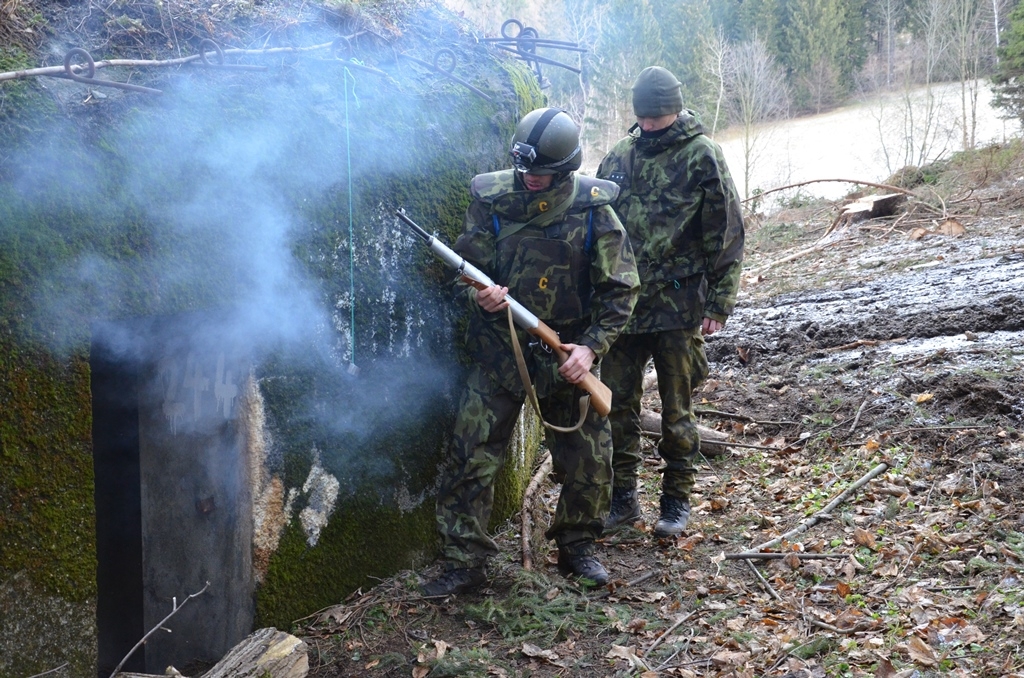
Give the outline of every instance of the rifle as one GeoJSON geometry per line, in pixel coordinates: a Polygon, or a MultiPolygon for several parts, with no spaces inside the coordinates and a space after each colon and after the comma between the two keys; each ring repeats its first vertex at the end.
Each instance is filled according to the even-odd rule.
{"type": "MultiPolygon", "coordinates": [[[[479,290],[496,285],[488,276],[424,230],[407,216],[403,209],[398,209],[395,214],[423,240],[437,257],[456,270],[461,280],[479,290]]],[[[562,343],[556,332],[510,296],[506,295],[504,300],[508,303],[515,323],[529,333],[539,339],[553,351],[560,365],[567,361],[568,355],[561,347],[562,343]]],[[[602,416],[607,416],[610,410],[612,394],[610,389],[590,372],[578,386],[590,394],[592,407],[602,416]]]]}

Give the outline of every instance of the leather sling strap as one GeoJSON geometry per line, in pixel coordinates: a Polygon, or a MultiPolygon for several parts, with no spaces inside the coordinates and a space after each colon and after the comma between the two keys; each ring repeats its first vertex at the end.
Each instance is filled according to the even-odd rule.
{"type": "Polygon", "coordinates": [[[528,399],[532,405],[545,428],[562,433],[571,433],[581,428],[586,418],[589,409],[590,395],[585,393],[579,400],[580,419],[573,427],[560,427],[549,423],[544,419],[540,410],[538,398],[531,382],[514,324],[511,308],[507,308],[508,318],[512,344],[520,377],[528,399]]]}

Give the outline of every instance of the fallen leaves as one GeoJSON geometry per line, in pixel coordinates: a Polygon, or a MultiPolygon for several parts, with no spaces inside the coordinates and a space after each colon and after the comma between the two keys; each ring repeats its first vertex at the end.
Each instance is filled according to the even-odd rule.
{"type": "Polygon", "coordinates": [[[940,223],[935,226],[935,230],[930,230],[920,227],[916,227],[908,232],[908,238],[912,240],[919,240],[929,235],[938,235],[950,237],[954,237],[962,235],[966,233],[966,229],[959,220],[950,217],[945,219],[940,223]]]}
{"type": "Polygon", "coordinates": [[[874,550],[876,542],[874,534],[860,527],[856,527],[854,530],[854,540],[857,545],[874,550]]]}

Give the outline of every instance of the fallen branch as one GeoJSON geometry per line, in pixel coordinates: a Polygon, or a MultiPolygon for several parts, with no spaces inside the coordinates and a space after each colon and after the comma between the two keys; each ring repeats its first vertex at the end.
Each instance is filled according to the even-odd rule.
{"type": "Polygon", "coordinates": [[[695,615],[697,611],[691,611],[691,612],[677,620],[674,624],[663,632],[644,652],[645,656],[650,654],[654,649],[664,641],[666,637],[670,634],[683,623],[695,615]]]}
{"type": "Polygon", "coordinates": [[[889,435],[896,435],[909,432],[926,431],[953,430],[974,430],[995,428],[991,425],[964,425],[960,426],[952,425],[947,426],[938,426],[918,427],[908,428],[892,431],[889,435]]]}
{"type": "Polygon", "coordinates": [[[703,416],[713,416],[740,421],[762,425],[774,425],[781,426],[785,425],[794,426],[798,425],[797,422],[787,421],[757,420],[747,415],[719,411],[711,409],[695,408],[694,413],[703,416]]]}
{"type": "MultiPolygon", "coordinates": [[[[715,456],[724,452],[726,447],[732,445],[728,440],[728,435],[697,423],[697,430],[699,435],[701,452],[707,455],[715,456]]],[[[650,437],[657,438],[661,437],[662,417],[660,413],[649,410],[642,410],[640,414],[640,422],[641,434],[650,437]]]]}
{"type": "Polygon", "coordinates": [[[818,244],[802,250],[798,251],[779,260],[762,265],[759,267],[743,272],[746,274],[759,275],[775,267],[795,260],[822,250],[828,247],[837,246],[846,242],[844,239],[839,239],[828,242],[818,244]]]}
{"type": "Polygon", "coordinates": [[[889,463],[881,462],[865,475],[850,486],[823,509],[804,521],[792,530],[758,546],[744,553],[756,553],[761,552],[768,548],[778,545],[796,535],[805,532],[822,520],[831,518],[830,512],[856,491],[889,468],[889,463]]]}
{"type": "MultiPolygon", "coordinates": [[[[205,51],[184,57],[159,60],[143,59],[109,59],[92,62],[92,70],[113,67],[168,67],[188,64],[202,67],[207,66],[248,70],[265,70],[265,67],[230,64],[222,64],[222,57],[226,55],[266,55],[290,53],[299,53],[332,48],[336,42],[331,42],[303,47],[281,47],[261,49],[250,49],[238,48],[222,49],[218,47],[214,50],[221,63],[208,62],[205,51]]],[[[69,70],[72,75],[78,75],[87,70],[85,66],[74,64],[67,66],[51,66],[5,72],[0,72],[0,82],[37,76],[66,77],[69,70]]],[[[96,80],[95,85],[110,85],[109,81],[96,80]]]]}
{"type": "MultiPolygon", "coordinates": [[[[758,445],[739,443],[728,441],[719,442],[717,441],[706,441],[702,436],[701,441],[701,452],[714,455],[722,448],[733,447],[753,449],[768,451],[777,451],[781,448],[758,445]],[[709,451],[705,449],[705,445],[713,449],[709,451]]],[[[656,440],[660,439],[662,434],[658,431],[641,430],[641,435],[656,440]]]]}
{"type": "Polygon", "coordinates": [[[189,595],[179,606],[175,597],[172,598],[172,611],[140,639],[124,658],[120,661],[111,674],[110,678],[115,678],[129,658],[157,631],[163,628],[163,624],[165,623],[188,603],[192,599],[199,596],[207,590],[211,584],[207,581],[203,588],[195,593],[189,595]]]}
{"type": "MultiPolygon", "coordinates": [[[[304,678],[309,674],[308,645],[298,637],[271,627],[266,627],[256,631],[236,645],[214,666],[204,674],[194,674],[202,678],[304,678]]],[[[130,673],[122,674],[123,678],[159,678],[169,676],[182,676],[183,674],[170,665],[162,675],[130,673]]]]}
{"type": "Polygon", "coordinates": [[[523,569],[527,571],[532,570],[533,562],[531,541],[532,527],[532,519],[531,514],[533,499],[543,481],[551,471],[553,464],[550,452],[546,452],[544,457],[538,469],[529,482],[524,494],[521,512],[521,528],[522,562],[523,569]]]}
{"type": "Polygon", "coordinates": [[[762,191],[755,196],[746,199],[740,202],[746,203],[772,193],[815,183],[824,182],[831,182],[848,183],[867,186],[899,192],[913,197],[917,197],[915,193],[909,190],[887,184],[883,184],[859,180],[841,179],[836,178],[832,179],[817,179],[791,184],[762,191]]]}
{"type": "Polygon", "coordinates": [[[809,616],[805,616],[804,620],[813,626],[838,634],[850,634],[872,629],[872,624],[861,623],[847,629],[843,629],[826,623],[809,616]]]}
{"type": "MultiPolygon", "coordinates": [[[[660,571],[654,570],[649,570],[649,571],[637,578],[627,582],[621,586],[615,587],[615,591],[624,588],[632,587],[644,582],[658,575],[660,571]]],[[[604,589],[590,596],[591,599],[599,599],[610,595],[614,592],[611,585],[609,585],[604,589]]]]}
{"type": "Polygon", "coordinates": [[[750,560],[745,561],[749,567],[769,594],[778,602],[783,602],[781,597],[770,584],[761,574],[750,560]]]}
{"type": "Polygon", "coordinates": [[[794,557],[805,560],[824,559],[840,559],[848,557],[849,554],[831,554],[813,553],[793,552],[789,553],[769,552],[746,552],[738,553],[724,554],[725,560],[763,560],[782,559],[794,557]]]}
{"type": "Polygon", "coordinates": [[[869,399],[865,399],[861,404],[858,409],[853,422],[849,430],[849,433],[853,433],[857,426],[860,420],[862,414],[867,404],[869,399]]]}
{"type": "Polygon", "coordinates": [[[68,666],[68,662],[66,662],[61,665],[47,671],[29,676],[29,678],[40,678],[47,675],[54,673],[68,666]]]}
{"type": "Polygon", "coordinates": [[[858,339],[858,340],[839,346],[826,348],[825,352],[835,352],[848,350],[864,346],[869,346],[873,347],[878,345],[883,340],[876,340],[858,339]]]}

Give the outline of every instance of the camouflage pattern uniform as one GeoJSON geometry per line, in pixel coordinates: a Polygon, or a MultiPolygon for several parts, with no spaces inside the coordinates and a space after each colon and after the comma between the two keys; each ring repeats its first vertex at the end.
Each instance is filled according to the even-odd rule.
{"type": "MultiPolygon", "coordinates": [[[[619,190],[614,184],[573,174],[557,176],[549,190],[527,192],[514,169],[475,176],[471,186],[473,200],[466,214],[464,232],[452,248],[508,290],[510,295],[559,333],[564,342],[589,346],[601,358],[626,324],[640,285],[627,236],[609,204],[619,190]]],[[[443,556],[450,567],[481,567],[498,549],[487,533],[493,501],[493,487],[526,395],[516,369],[506,312],[487,313],[475,302],[475,290],[462,285],[470,315],[466,344],[474,361],[461,398],[449,465],[437,501],[437,518],[443,544],[443,556]]],[[[572,555],[592,554],[593,542],[601,534],[611,495],[611,434],[608,422],[591,408],[581,429],[571,433],[547,432],[554,468],[564,482],[548,537],[572,555]]],[[[573,426],[578,418],[578,399],[583,393],[559,376],[556,357],[534,343],[534,337],[517,328],[518,336],[545,420],[557,426],[573,426]]]]}
{"type": "Polygon", "coordinates": [[[662,494],[688,499],[695,477],[694,459],[700,447],[690,393],[706,378],[708,367],[700,327],[704,316],[724,323],[735,306],[740,277],[744,235],[740,201],[719,146],[703,134],[703,128],[694,113],[685,109],[661,136],[643,137],[636,127],[603,158],[597,174],[622,186],[614,207],[629,234],[641,280],[641,292],[631,319],[601,366],[602,379],[615,394],[610,415],[614,445],[614,488],[635,488],[640,464],[640,403],[644,370],[649,357],[654,359],[662,405],[662,436],[657,450],[665,463],[662,494]]]}

